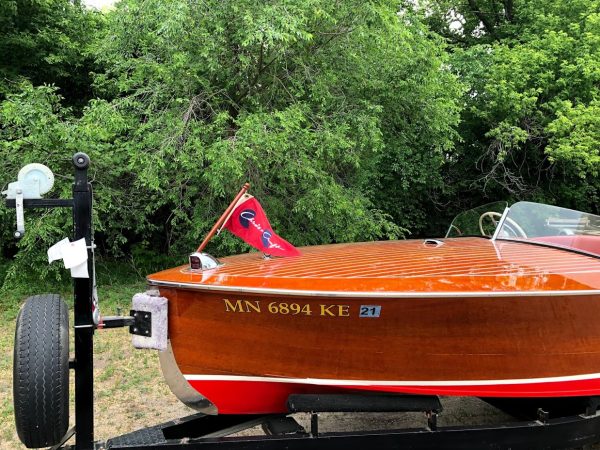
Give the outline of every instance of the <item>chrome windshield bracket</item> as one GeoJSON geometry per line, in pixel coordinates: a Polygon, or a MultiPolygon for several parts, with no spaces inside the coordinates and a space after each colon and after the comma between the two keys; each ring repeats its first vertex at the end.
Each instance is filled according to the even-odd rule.
{"type": "Polygon", "coordinates": [[[491,240],[494,241],[496,240],[509,212],[510,208],[506,207],[500,219],[492,237],[491,240]]]}

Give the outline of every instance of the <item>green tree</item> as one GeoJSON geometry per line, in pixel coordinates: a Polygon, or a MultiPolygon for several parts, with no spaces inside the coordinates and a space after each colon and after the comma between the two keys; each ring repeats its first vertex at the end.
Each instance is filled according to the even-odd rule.
{"type": "MultiPolygon", "coordinates": [[[[140,196],[133,186],[123,189],[131,179],[126,161],[115,145],[119,136],[123,136],[126,125],[107,102],[99,100],[90,102],[79,119],[74,116],[71,109],[62,105],[63,99],[58,93],[58,87],[44,86],[35,87],[26,81],[19,86],[18,93],[10,94],[6,100],[0,104],[0,152],[3,162],[0,178],[0,186],[4,188],[15,179],[20,168],[26,163],[37,162],[47,164],[56,174],[54,190],[48,196],[70,198],[73,168],[70,159],[75,152],[84,151],[94,155],[94,165],[91,171],[95,192],[95,228],[101,253],[117,253],[126,233],[134,235],[141,229],[150,229],[151,225],[138,222],[136,213],[143,205],[138,204],[140,196]]],[[[26,211],[27,230],[25,236],[19,243],[22,251],[17,254],[17,261],[35,268],[38,273],[45,274],[49,269],[44,257],[46,249],[63,237],[71,234],[71,211],[67,209],[55,209],[47,211],[26,211]]],[[[12,256],[16,249],[12,233],[14,229],[14,211],[1,207],[0,212],[0,239],[4,256],[12,256]]],[[[24,266],[19,264],[13,267],[13,272],[24,266]]]]}
{"type": "Polygon", "coordinates": [[[451,148],[458,116],[459,82],[446,68],[442,42],[429,32],[412,14],[399,15],[396,2],[332,2],[319,0],[266,2],[259,4],[249,1],[164,2],[150,1],[122,1],[109,19],[110,39],[105,39],[97,52],[107,71],[95,79],[98,87],[133,126],[127,149],[138,172],[137,183],[152,191],[154,206],[164,210],[167,236],[181,237],[187,243],[202,234],[244,180],[251,181],[254,193],[264,202],[276,228],[281,229],[295,243],[308,244],[399,236],[398,226],[420,228],[419,211],[426,200],[427,187],[440,182],[439,168],[443,164],[444,152],[451,148]]]}
{"type": "Polygon", "coordinates": [[[600,129],[597,117],[600,79],[600,3],[596,0],[577,0],[568,2],[553,0],[519,2],[492,0],[469,0],[464,2],[431,1],[433,12],[427,21],[452,43],[452,67],[468,86],[460,132],[462,141],[447,168],[448,198],[454,197],[474,203],[481,201],[478,191],[497,198],[529,198],[594,211],[598,211],[598,177],[600,142],[600,129]]]}
{"type": "MultiPolygon", "coordinates": [[[[194,248],[243,183],[250,180],[253,192],[264,206],[275,230],[297,245],[399,237],[409,228],[416,231],[428,225],[423,213],[431,187],[442,184],[441,169],[452,147],[459,115],[460,82],[450,72],[442,41],[408,10],[400,14],[394,1],[370,1],[283,0],[275,2],[122,0],[106,19],[106,25],[91,48],[100,69],[95,75],[95,92],[99,98],[88,103],[79,117],[65,103],[60,88],[23,84],[0,105],[0,149],[8,157],[0,175],[0,184],[11,182],[23,162],[44,161],[62,177],[56,191],[68,196],[71,169],[68,160],[75,151],[85,150],[91,157],[96,203],[96,241],[105,254],[149,257],[149,251],[185,255],[194,248]]],[[[31,231],[21,243],[20,261],[38,262],[47,246],[67,234],[68,212],[54,211],[43,216],[30,213],[31,231]]],[[[208,249],[219,255],[248,249],[237,239],[224,232],[208,249]]],[[[1,211],[6,230],[12,229],[12,211],[1,211]]]]}
{"type": "Polygon", "coordinates": [[[93,68],[93,61],[86,53],[86,49],[102,26],[103,16],[93,10],[86,9],[79,1],[75,2],[67,0],[3,0],[0,4],[0,78],[0,100],[8,93],[17,90],[22,80],[26,79],[35,85],[54,84],[60,87],[62,96],[71,104],[84,105],[91,95],[91,77],[90,72],[93,68]]]}

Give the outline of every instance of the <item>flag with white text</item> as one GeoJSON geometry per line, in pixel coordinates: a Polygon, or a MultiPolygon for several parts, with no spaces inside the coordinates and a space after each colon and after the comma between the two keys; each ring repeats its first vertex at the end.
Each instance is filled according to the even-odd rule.
{"type": "Polygon", "coordinates": [[[266,254],[276,256],[298,256],[302,253],[291,244],[273,232],[271,226],[263,209],[258,201],[251,195],[246,194],[240,200],[229,217],[225,222],[223,226],[250,245],[266,254]]]}

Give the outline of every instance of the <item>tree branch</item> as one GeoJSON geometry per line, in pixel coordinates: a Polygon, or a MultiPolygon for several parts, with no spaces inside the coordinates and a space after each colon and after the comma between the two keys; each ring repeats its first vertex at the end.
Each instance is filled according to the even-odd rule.
{"type": "Polygon", "coordinates": [[[495,31],[494,25],[479,8],[475,0],[468,0],[469,7],[471,8],[471,12],[477,17],[484,26],[484,27],[491,36],[497,39],[495,31]]]}
{"type": "Polygon", "coordinates": [[[513,0],[504,0],[504,4],[505,16],[507,20],[508,21],[512,23],[514,19],[514,4],[513,0]]]}

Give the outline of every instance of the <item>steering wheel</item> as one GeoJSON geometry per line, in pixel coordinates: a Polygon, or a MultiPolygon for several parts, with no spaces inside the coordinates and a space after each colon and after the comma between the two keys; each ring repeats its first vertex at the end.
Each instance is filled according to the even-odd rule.
{"type": "Polygon", "coordinates": [[[457,236],[461,236],[463,234],[462,231],[456,226],[457,225],[451,224],[448,231],[447,230],[446,237],[450,237],[450,232],[451,234],[452,229],[455,229],[457,234],[457,236]]]}
{"type": "MultiPolygon", "coordinates": [[[[492,235],[485,232],[484,229],[484,219],[488,218],[496,228],[502,215],[502,214],[497,212],[491,211],[482,213],[479,219],[479,227],[480,231],[483,236],[491,237],[492,235]]],[[[525,231],[513,220],[507,217],[505,220],[503,225],[505,230],[512,234],[514,237],[527,238],[525,231]]]]}

